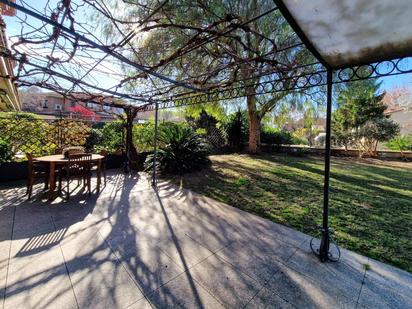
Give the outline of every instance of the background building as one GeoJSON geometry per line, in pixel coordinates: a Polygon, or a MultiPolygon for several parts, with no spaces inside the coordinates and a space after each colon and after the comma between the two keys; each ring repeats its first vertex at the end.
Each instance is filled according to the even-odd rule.
{"type": "Polygon", "coordinates": [[[412,109],[408,109],[407,107],[396,107],[398,108],[394,108],[388,109],[385,113],[385,114],[390,116],[390,118],[398,124],[399,124],[400,128],[400,134],[403,135],[407,135],[412,134],[412,109]]]}
{"type": "MultiPolygon", "coordinates": [[[[78,100],[66,98],[57,93],[51,92],[43,92],[39,89],[35,87],[31,87],[21,92],[22,110],[28,112],[36,113],[43,116],[43,118],[51,118],[60,117],[60,115],[72,117],[86,117],[93,121],[99,121],[112,120],[118,117],[116,115],[123,113],[123,109],[121,108],[111,106],[115,101],[112,97],[97,96],[94,101],[84,101],[86,94],[78,93],[78,100]]],[[[116,101],[116,103],[120,103],[122,102],[116,101]]]]}

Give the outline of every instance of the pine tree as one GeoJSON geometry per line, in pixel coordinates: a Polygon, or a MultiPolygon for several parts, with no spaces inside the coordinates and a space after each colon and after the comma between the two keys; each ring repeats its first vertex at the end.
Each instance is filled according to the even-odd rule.
{"type": "Polygon", "coordinates": [[[383,99],[385,92],[378,94],[381,83],[376,80],[373,79],[369,80],[348,83],[344,90],[340,93],[337,100],[338,106],[336,113],[336,120],[340,122],[345,129],[356,129],[360,127],[369,120],[379,118],[385,118],[384,113],[387,108],[383,101],[383,99]]]}
{"type": "Polygon", "coordinates": [[[337,101],[338,108],[333,115],[333,133],[335,143],[346,148],[352,144],[356,145],[362,152],[371,155],[375,155],[378,143],[386,140],[392,138],[395,133],[398,129],[398,125],[388,118],[384,113],[387,108],[383,101],[386,92],[379,93],[381,82],[374,79],[367,80],[348,83],[338,96],[337,101]],[[376,134],[375,130],[386,131],[376,134]]]}

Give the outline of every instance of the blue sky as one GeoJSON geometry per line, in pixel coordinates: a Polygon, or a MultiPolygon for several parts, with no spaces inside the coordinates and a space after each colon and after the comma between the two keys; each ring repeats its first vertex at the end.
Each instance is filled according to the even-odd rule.
{"type": "MultiPolygon", "coordinates": [[[[405,74],[401,75],[386,77],[380,79],[382,82],[382,90],[390,90],[397,87],[406,87],[412,89],[412,74],[405,74]]],[[[4,19],[7,25],[7,32],[8,36],[18,35],[20,32],[20,24],[15,17],[10,17],[4,16],[4,19]]],[[[27,0],[24,2],[36,9],[41,10],[45,5],[49,1],[45,0],[27,0]]],[[[99,83],[103,85],[108,85],[106,80],[99,80],[99,83]]],[[[53,5],[59,1],[56,0],[52,0],[49,2],[53,5]]],[[[19,0],[16,2],[20,2],[19,0]]]]}
{"type": "Polygon", "coordinates": [[[412,73],[407,73],[409,74],[405,74],[394,76],[385,77],[380,79],[383,83],[382,84],[382,89],[385,90],[389,90],[398,87],[402,87],[404,86],[409,88],[412,89],[412,73]]]}

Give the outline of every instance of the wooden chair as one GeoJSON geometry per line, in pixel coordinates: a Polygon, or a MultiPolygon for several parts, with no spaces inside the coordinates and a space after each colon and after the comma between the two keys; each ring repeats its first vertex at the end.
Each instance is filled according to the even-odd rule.
{"type": "Polygon", "coordinates": [[[32,195],[32,190],[36,179],[42,178],[44,181],[45,185],[44,190],[48,189],[49,179],[49,171],[48,171],[46,166],[41,162],[37,161],[31,153],[27,153],[26,156],[28,160],[28,168],[27,187],[26,194],[28,195],[28,199],[30,199],[32,195]]]}
{"type": "MultiPolygon", "coordinates": [[[[103,175],[104,179],[104,185],[106,185],[106,163],[108,152],[107,150],[102,149],[99,153],[102,157],[103,155],[103,159],[101,159],[100,165],[101,175],[103,175]]],[[[93,162],[92,171],[97,173],[98,168],[98,164],[97,162],[93,162]]]]}
{"type": "Polygon", "coordinates": [[[64,173],[67,183],[67,190],[66,194],[68,200],[70,196],[70,181],[74,179],[78,179],[78,185],[82,181],[84,187],[87,186],[88,193],[91,194],[91,179],[92,155],[83,153],[81,154],[69,154],[68,161],[66,165],[65,165],[59,178],[59,189],[61,189],[62,177],[64,173]]]}
{"type": "Polygon", "coordinates": [[[81,154],[85,153],[85,151],[84,147],[80,146],[69,146],[71,147],[67,147],[63,149],[62,148],[62,153],[67,159],[69,155],[77,154],[81,154]]]}

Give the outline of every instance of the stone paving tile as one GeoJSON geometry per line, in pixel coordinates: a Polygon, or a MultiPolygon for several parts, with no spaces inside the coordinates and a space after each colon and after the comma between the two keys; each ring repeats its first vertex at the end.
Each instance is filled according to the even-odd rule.
{"type": "Polygon", "coordinates": [[[285,266],[268,281],[266,288],[282,298],[297,308],[355,308],[356,301],[348,298],[335,288],[339,284],[327,286],[321,285],[317,282],[295,270],[285,266]]]}
{"type": "Polygon", "coordinates": [[[355,301],[356,301],[359,295],[362,284],[362,281],[364,277],[364,270],[358,270],[351,268],[345,267],[341,264],[332,262],[322,263],[319,261],[318,257],[313,254],[309,248],[303,247],[302,249],[298,249],[288,262],[287,265],[296,271],[308,277],[319,286],[328,287],[334,287],[336,294],[340,294],[355,301]]]}
{"type": "Polygon", "coordinates": [[[143,294],[123,268],[121,263],[109,262],[97,262],[99,266],[84,265],[87,266],[79,269],[73,268],[69,262],[68,266],[73,286],[80,308],[124,308],[143,298],[143,294]]]}
{"type": "Polygon", "coordinates": [[[168,257],[156,244],[147,242],[143,239],[139,238],[126,242],[122,242],[120,241],[116,243],[110,242],[111,247],[123,266],[131,277],[143,292],[145,294],[149,293],[177,277],[177,276],[184,271],[168,257]]]}
{"type": "Polygon", "coordinates": [[[185,234],[177,233],[164,240],[161,241],[157,244],[166,255],[167,255],[177,264],[184,270],[186,270],[191,267],[195,265],[208,257],[214,253],[212,252],[189,237],[185,234]]]}
{"type": "MultiPolygon", "coordinates": [[[[370,262],[369,258],[343,248],[340,248],[341,253],[341,257],[338,263],[328,263],[324,264],[329,268],[332,268],[334,272],[346,277],[346,274],[351,273],[360,274],[364,274],[367,266],[370,262]]],[[[309,249],[305,250],[309,252],[309,249]]]]}
{"type": "Polygon", "coordinates": [[[159,196],[169,220],[175,229],[182,233],[185,233],[213,251],[217,250],[236,240],[243,239],[252,233],[247,233],[244,227],[245,223],[241,216],[238,209],[227,206],[224,208],[216,206],[215,202],[211,204],[208,198],[186,190],[179,190],[183,194],[176,193],[169,195],[160,190],[159,196]]]}
{"type": "Polygon", "coordinates": [[[382,284],[378,282],[380,281],[373,278],[369,278],[367,274],[359,298],[359,304],[371,308],[397,308],[401,309],[408,308],[412,308],[412,293],[407,293],[401,288],[392,287],[387,284],[382,284]]]}
{"type": "Polygon", "coordinates": [[[153,308],[149,301],[145,298],[144,298],[127,307],[127,309],[149,309],[153,308]]]}
{"type": "Polygon", "coordinates": [[[201,225],[195,223],[191,228],[187,227],[183,230],[179,230],[183,232],[188,236],[197,242],[211,251],[215,252],[225,247],[238,240],[240,238],[234,233],[230,232],[230,227],[225,228],[221,225],[215,228],[215,226],[211,225],[208,226],[204,223],[201,225]]]}
{"type": "Polygon", "coordinates": [[[8,240],[4,240],[0,241],[0,305],[1,307],[4,299],[6,284],[6,279],[9,261],[9,257],[10,241],[8,240]]]}
{"type": "Polygon", "coordinates": [[[62,242],[62,248],[66,261],[67,267],[72,281],[75,294],[81,308],[124,308],[143,298],[143,294],[128,273],[111,249],[103,240],[99,238],[98,234],[91,231],[88,233],[84,231],[79,236],[74,238],[67,242],[62,242]]]}
{"type": "Polygon", "coordinates": [[[4,309],[29,308],[59,308],[66,309],[77,308],[76,300],[68,278],[64,268],[63,270],[57,270],[52,273],[50,272],[44,277],[48,277],[46,281],[33,279],[34,280],[22,280],[22,286],[18,287],[14,286],[15,282],[11,280],[8,284],[13,285],[13,286],[7,289],[7,293],[4,304],[4,309]]]}
{"type": "Polygon", "coordinates": [[[210,293],[220,301],[225,307],[232,308],[240,308],[244,306],[260,291],[263,286],[255,280],[230,264],[219,258],[215,254],[189,270],[188,273],[210,293]]]}
{"type": "Polygon", "coordinates": [[[290,309],[295,308],[292,304],[283,299],[274,292],[267,288],[262,288],[262,290],[249,302],[245,308],[267,309],[272,308],[290,309]]]}
{"type": "Polygon", "coordinates": [[[405,295],[412,297],[412,275],[407,272],[397,268],[372,259],[368,259],[368,269],[366,273],[366,277],[371,281],[377,284],[385,286],[389,289],[397,290],[405,295]]]}
{"type": "Polygon", "coordinates": [[[76,297],[81,308],[124,308],[143,298],[143,294],[105,240],[100,237],[98,230],[99,226],[89,226],[79,221],[68,229],[64,238],[61,242],[61,246],[69,273],[71,278],[76,297]]]}
{"type": "Polygon", "coordinates": [[[203,221],[208,224],[220,223],[226,220],[231,214],[231,212],[224,212],[220,209],[212,209],[205,204],[204,198],[187,190],[175,191],[179,193],[170,194],[169,192],[160,189],[158,195],[168,215],[174,217],[179,223],[188,222],[192,222],[192,220],[196,220],[201,223],[203,221]],[[190,207],[186,204],[190,200],[190,207]]]}
{"type": "Polygon", "coordinates": [[[290,246],[294,246],[300,248],[306,243],[310,241],[311,237],[298,231],[292,229],[288,227],[277,224],[273,224],[273,223],[265,219],[260,218],[254,220],[261,221],[265,220],[265,222],[261,222],[261,227],[259,231],[258,237],[263,240],[270,242],[271,239],[275,239],[281,241],[286,244],[290,246]]]}
{"type": "Polygon", "coordinates": [[[4,299],[4,294],[6,286],[6,278],[9,259],[11,241],[12,233],[14,207],[6,207],[0,209],[0,305],[1,307],[4,299]]]}
{"type": "Polygon", "coordinates": [[[5,308],[43,308],[47,307],[64,308],[77,308],[76,302],[60,249],[58,245],[47,247],[42,247],[42,250],[33,251],[29,254],[21,254],[27,243],[30,239],[13,240],[12,247],[12,257],[10,261],[6,293],[5,308]]]}
{"type": "Polygon", "coordinates": [[[248,241],[243,241],[248,247],[257,252],[261,252],[262,254],[274,257],[280,261],[287,262],[295,253],[298,248],[283,241],[278,239],[277,237],[268,235],[269,236],[264,236],[254,239],[252,242],[248,241]]]}
{"type": "Polygon", "coordinates": [[[30,237],[37,233],[40,234],[54,231],[54,228],[50,213],[46,210],[36,210],[37,205],[33,205],[33,207],[26,209],[22,207],[17,207],[15,217],[13,232],[13,238],[21,238],[30,237]]]}
{"type": "Polygon", "coordinates": [[[146,242],[155,243],[162,241],[168,238],[170,234],[167,228],[161,223],[148,226],[141,225],[128,223],[124,225],[116,219],[112,218],[103,221],[99,228],[99,232],[102,237],[108,241],[119,242],[121,241],[126,242],[130,241],[134,239],[140,238],[146,242]]]}
{"type": "Polygon", "coordinates": [[[109,215],[100,229],[101,234],[105,237],[111,238],[126,237],[131,234],[143,237],[153,242],[157,242],[168,237],[170,233],[166,223],[160,215],[160,211],[151,209],[147,211],[146,209],[123,209],[121,204],[117,213],[109,215]],[[153,214],[153,212],[157,212],[157,214],[153,214]]]}
{"type": "Polygon", "coordinates": [[[79,222],[71,226],[62,228],[60,228],[66,232],[63,238],[60,242],[62,249],[66,262],[70,262],[81,258],[85,256],[95,255],[97,257],[105,257],[106,252],[109,248],[99,236],[98,231],[98,227],[93,225],[89,226],[83,222],[79,222]]]}
{"type": "Polygon", "coordinates": [[[160,185],[160,197],[164,200],[164,204],[170,208],[176,208],[179,212],[179,216],[183,216],[189,222],[194,222],[198,223],[205,222],[204,226],[210,226],[212,231],[215,229],[222,233],[229,235],[233,238],[234,234],[238,234],[236,239],[248,239],[251,235],[251,239],[268,236],[271,237],[277,237],[281,240],[289,240],[294,244],[299,245],[310,238],[309,236],[287,227],[281,225],[277,225],[268,220],[243,211],[239,209],[214,200],[196,193],[189,190],[178,188],[163,181],[160,185]],[[191,205],[186,205],[189,200],[191,205]]]}
{"type": "Polygon", "coordinates": [[[213,309],[224,308],[218,301],[203,288],[191,277],[190,273],[182,273],[179,277],[150,294],[147,297],[154,308],[209,308],[213,309]]]}
{"type": "MultiPolygon", "coordinates": [[[[266,250],[245,242],[238,241],[215,253],[221,258],[243,272],[247,274],[263,285],[278,271],[281,269],[280,257],[276,255],[273,251],[266,250]]],[[[291,255],[293,251],[288,254],[291,255]]]]}
{"type": "Polygon", "coordinates": [[[21,205],[27,203],[26,188],[21,181],[17,181],[19,182],[5,183],[0,183],[0,205],[1,211],[8,207],[12,207],[16,205],[21,205]]]}
{"type": "MultiPolygon", "coordinates": [[[[0,206],[0,215],[1,213],[0,220],[0,226],[3,226],[7,224],[12,224],[14,215],[15,207],[5,206],[0,206]]],[[[1,194],[0,197],[1,199],[1,194]]],[[[8,225],[7,226],[8,228],[8,225]]]]}

